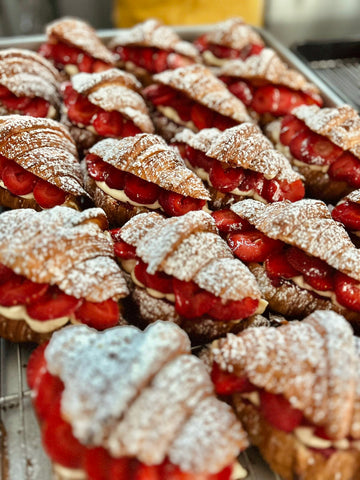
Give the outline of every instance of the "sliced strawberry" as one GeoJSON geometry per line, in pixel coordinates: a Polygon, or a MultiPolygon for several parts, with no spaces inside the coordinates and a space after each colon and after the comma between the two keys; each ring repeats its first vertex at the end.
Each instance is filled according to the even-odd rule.
{"type": "Polygon", "coordinates": [[[114,252],[117,257],[124,259],[135,259],[136,257],[136,247],[133,246],[121,240],[115,240],[113,236],[114,242],[114,252]]]}
{"type": "Polygon", "coordinates": [[[82,469],[86,448],[73,436],[71,425],[67,422],[63,420],[59,414],[51,413],[42,426],[42,441],[45,449],[52,461],[70,469],[82,469]]]}
{"type": "Polygon", "coordinates": [[[13,270],[5,266],[4,264],[0,263],[0,285],[4,284],[12,278],[17,277],[13,270]]]}
{"type": "Polygon", "coordinates": [[[61,84],[61,91],[63,98],[63,100],[67,107],[68,107],[72,104],[76,103],[79,93],[75,90],[74,90],[70,81],[66,81],[61,84]]]}
{"type": "Polygon", "coordinates": [[[266,421],[270,423],[275,428],[287,432],[291,432],[300,425],[304,414],[299,410],[291,406],[290,402],[281,395],[272,394],[263,390],[260,393],[260,411],[266,421]]]}
{"type": "Polygon", "coordinates": [[[250,192],[251,190],[255,192],[259,195],[262,196],[262,192],[264,184],[264,177],[261,173],[250,170],[245,170],[245,175],[243,179],[238,188],[239,188],[240,191],[250,192]]]}
{"type": "Polygon", "coordinates": [[[82,58],[83,52],[79,48],[65,44],[65,43],[60,42],[52,46],[51,55],[56,62],[65,65],[69,64],[76,65],[79,63],[79,57],[82,58]]]}
{"type": "Polygon", "coordinates": [[[113,66],[101,60],[97,59],[93,59],[92,68],[92,72],[95,73],[104,71],[109,69],[113,66]]]}
{"type": "Polygon", "coordinates": [[[190,163],[194,168],[203,168],[206,172],[210,172],[211,167],[216,160],[213,159],[209,157],[203,152],[199,150],[197,150],[193,148],[186,144],[185,149],[185,157],[190,163]]]}
{"type": "MultiPolygon", "coordinates": [[[[309,145],[310,135],[313,133],[308,130],[310,129],[306,129],[302,131],[295,135],[290,142],[289,147],[291,154],[297,159],[304,162],[308,162],[310,160],[309,153],[309,145]]],[[[321,165],[326,164],[322,159],[318,159],[321,165]]]]}
{"type": "Polygon", "coordinates": [[[123,457],[118,459],[113,458],[111,459],[110,470],[110,475],[109,480],[133,480],[133,476],[137,469],[139,463],[136,459],[132,458],[123,457]]]}
{"type": "Polygon", "coordinates": [[[154,274],[148,274],[147,269],[148,265],[140,260],[138,260],[135,267],[134,272],[136,278],[147,287],[163,293],[168,294],[173,293],[173,285],[172,279],[173,277],[163,272],[159,271],[154,274]]]}
{"type": "Polygon", "coordinates": [[[283,242],[269,238],[261,232],[257,231],[249,231],[251,232],[231,233],[228,237],[228,243],[235,256],[236,256],[245,262],[263,262],[271,252],[281,250],[283,246],[283,242]]]}
{"type": "Polygon", "coordinates": [[[258,113],[262,114],[267,113],[271,113],[278,116],[290,113],[293,108],[304,103],[302,95],[285,87],[276,87],[272,85],[269,85],[258,88],[255,92],[250,106],[258,113]]]}
{"type": "Polygon", "coordinates": [[[234,168],[230,167],[226,164],[224,164],[218,161],[214,160],[212,163],[209,174],[209,178],[211,183],[213,187],[222,192],[230,192],[238,187],[243,180],[245,176],[245,172],[242,167],[234,168]]]}
{"type": "Polygon", "coordinates": [[[92,154],[87,154],[85,158],[88,172],[91,177],[97,181],[105,181],[108,175],[109,169],[110,169],[110,165],[103,161],[99,156],[92,154]]]}
{"type": "Polygon", "coordinates": [[[201,53],[206,50],[208,49],[208,47],[207,34],[203,34],[194,41],[194,45],[200,52],[201,53]]]}
{"type": "Polygon", "coordinates": [[[11,93],[10,90],[6,87],[2,85],[0,85],[0,100],[7,97],[12,94],[11,93]]]}
{"type": "Polygon", "coordinates": [[[12,110],[16,110],[23,111],[30,103],[32,98],[24,96],[18,97],[16,95],[12,95],[1,99],[1,101],[8,109],[12,110]]]}
{"type": "Polygon", "coordinates": [[[186,66],[191,65],[195,62],[192,58],[173,52],[172,52],[168,55],[167,60],[167,68],[172,69],[180,68],[186,66]]]}
{"type": "MultiPolygon", "coordinates": [[[[239,123],[232,118],[214,112],[214,114],[212,118],[212,123],[208,126],[212,127],[217,128],[222,131],[227,130],[225,129],[231,128],[237,125],[239,123]]],[[[210,117],[209,119],[209,124],[210,122],[210,117]]]]}
{"type": "Polygon", "coordinates": [[[315,104],[321,107],[323,104],[324,103],[322,98],[318,93],[314,92],[303,92],[302,94],[306,105],[310,105],[315,104]]]}
{"type": "Polygon", "coordinates": [[[55,45],[53,44],[45,43],[39,46],[38,53],[46,58],[49,58],[53,56],[53,48],[55,45]]]}
{"type": "Polygon", "coordinates": [[[123,123],[122,127],[121,136],[124,137],[134,136],[137,134],[142,133],[141,129],[132,122],[131,120],[123,118],[123,123]]]}
{"type": "Polygon", "coordinates": [[[42,208],[51,208],[57,205],[61,205],[65,202],[66,198],[66,193],[58,187],[42,179],[38,179],[35,186],[33,190],[33,194],[36,201],[42,208]]]}
{"type": "Polygon", "coordinates": [[[139,463],[134,474],[133,475],[133,480],[162,480],[159,474],[159,467],[155,465],[146,465],[142,463],[139,463]]]}
{"type": "Polygon", "coordinates": [[[339,181],[344,181],[350,185],[355,188],[360,188],[360,162],[354,155],[349,152],[344,152],[331,165],[328,171],[329,176],[333,179],[339,181]]]}
{"type": "Polygon", "coordinates": [[[177,312],[182,316],[186,318],[195,318],[200,317],[206,313],[215,302],[215,296],[202,289],[192,281],[189,282],[183,281],[173,278],[173,287],[175,295],[175,307],[177,312]]]}
{"type": "Polygon", "coordinates": [[[308,150],[309,148],[309,156],[312,161],[308,163],[317,163],[316,160],[319,156],[324,160],[326,164],[330,164],[334,162],[343,152],[343,150],[325,137],[314,133],[310,134],[308,150]]]}
{"type": "Polygon", "coordinates": [[[353,231],[360,231],[360,204],[355,203],[350,201],[346,201],[341,203],[334,208],[331,213],[333,218],[337,221],[343,223],[346,228],[353,231]]]}
{"type": "Polygon", "coordinates": [[[102,161],[105,165],[104,166],[104,172],[106,172],[105,177],[106,174],[105,182],[107,186],[113,189],[119,190],[123,190],[125,186],[127,175],[127,173],[113,166],[109,165],[102,161]]]}
{"type": "Polygon", "coordinates": [[[24,195],[28,194],[32,192],[37,181],[37,177],[33,174],[14,162],[9,161],[6,165],[2,172],[2,178],[3,182],[8,190],[15,195],[24,195]]]}
{"type": "MultiPolygon", "coordinates": [[[[86,478],[89,480],[111,480],[110,474],[110,470],[112,459],[108,453],[104,448],[100,447],[94,448],[87,448],[85,452],[84,463],[84,469],[86,472],[86,478]]],[[[119,476],[119,480],[122,478],[119,476]]]]}
{"type": "Polygon", "coordinates": [[[264,48],[264,45],[258,44],[251,44],[250,51],[248,52],[248,56],[254,55],[258,55],[264,48]]]}
{"type": "Polygon", "coordinates": [[[293,138],[298,134],[306,130],[308,131],[308,127],[303,122],[293,115],[289,114],[284,117],[281,122],[280,135],[280,140],[282,144],[288,146],[293,138]]]}
{"type": "Polygon", "coordinates": [[[138,65],[151,72],[156,72],[155,65],[155,61],[156,49],[148,47],[144,47],[142,48],[134,48],[134,50],[137,50],[136,61],[137,65],[138,65]]]}
{"type": "Polygon", "coordinates": [[[237,392],[250,392],[256,390],[256,387],[250,383],[246,377],[241,377],[227,371],[221,370],[220,366],[215,362],[212,364],[211,379],[214,384],[215,390],[217,394],[222,395],[230,395],[237,392]]]}
{"type": "Polygon", "coordinates": [[[116,138],[122,136],[123,118],[120,112],[114,111],[110,112],[102,111],[97,113],[92,122],[92,124],[98,134],[105,137],[111,137],[116,138]]]}
{"type": "Polygon", "coordinates": [[[261,194],[262,198],[264,198],[268,203],[274,202],[281,201],[285,199],[284,192],[283,192],[281,187],[280,182],[275,179],[273,179],[269,180],[264,178],[264,182],[263,187],[261,194]]]}
{"type": "Polygon", "coordinates": [[[170,105],[172,99],[178,94],[175,90],[165,85],[154,84],[147,87],[143,90],[143,95],[155,105],[170,105]]]}
{"type": "Polygon", "coordinates": [[[305,188],[303,183],[301,179],[296,180],[296,181],[289,183],[286,181],[279,181],[279,183],[283,196],[284,199],[293,202],[297,201],[305,197],[305,188]]]}
{"type": "Polygon", "coordinates": [[[229,89],[231,93],[241,100],[246,106],[250,106],[253,99],[253,93],[254,89],[247,82],[242,80],[238,80],[233,82],[228,85],[228,89],[229,89]]]}
{"type": "Polygon", "coordinates": [[[234,48],[228,47],[222,46],[224,45],[212,44],[210,43],[208,46],[209,49],[214,55],[215,56],[219,58],[232,59],[240,58],[242,57],[241,52],[242,51],[234,48]]]}
{"type": "Polygon", "coordinates": [[[169,191],[161,190],[158,200],[161,206],[165,212],[168,216],[181,216],[190,211],[202,209],[206,202],[205,200],[197,199],[189,197],[186,197],[177,193],[169,191]]]}
{"type": "Polygon", "coordinates": [[[360,283],[356,280],[340,272],[336,272],[334,278],[335,290],[336,298],[339,304],[353,311],[360,312],[360,283]]]}
{"type": "Polygon", "coordinates": [[[26,373],[28,386],[31,390],[35,390],[38,383],[43,375],[46,371],[46,360],[44,355],[48,342],[46,342],[34,349],[31,354],[28,361],[26,373]]]}
{"type": "Polygon", "coordinates": [[[296,269],[299,273],[303,275],[304,280],[316,289],[325,291],[329,290],[333,290],[333,283],[334,269],[321,259],[308,255],[303,251],[295,247],[290,247],[286,252],[286,257],[291,266],[296,269]]]}
{"type": "Polygon", "coordinates": [[[214,112],[208,108],[198,103],[194,103],[191,109],[191,119],[195,126],[200,130],[206,128],[208,128],[212,126],[212,119],[214,115],[214,112]]]}
{"type": "Polygon", "coordinates": [[[168,69],[169,68],[168,63],[168,59],[169,55],[168,52],[164,51],[158,51],[154,56],[152,60],[153,64],[152,68],[155,72],[159,73],[168,69]]]}
{"type": "Polygon", "coordinates": [[[64,389],[64,385],[60,378],[52,375],[46,370],[44,372],[36,383],[34,402],[34,407],[37,415],[41,420],[45,420],[50,415],[53,410],[57,409],[60,402],[62,393],[64,389]]]}
{"type": "Polygon", "coordinates": [[[267,274],[271,279],[276,278],[282,278],[289,279],[298,275],[299,273],[288,261],[284,251],[276,252],[270,254],[266,259],[264,264],[267,274]]]}
{"type": "Polygon", "coordinates": [[[220,298],[216,297],[215,301],[211,307],[208,312],[209,316],[214,319],[220,321],[227,321],[238,320],[249,317],[255,313],[258,307],[259,303],[258,299],[247,297],[242,300],[236,301],[229,301],[224,304],[220,298]]]}
{"type": "Polygon", "coordinates": [[[160,193],[160,189],[155,183],[149,182],[143,179],[132,174],[127,173],[126,178],[124,189],[125,194],[127,195],[129,199],[135,202],[146,205],[149,204],[153,204],[157,200],[160,193]]]}
{"type": "Polygon", "coordinates": [[[98,330],[104,330],[118,325],[120,316],[119,307],[118,303],[114,299],[109,299],[102,302],[97,302],[97,303],[84,300],[80,306],[76,309],[75,314],[76,318],[83,323],[98,330]]]}
{"type": "Polygon", "coordinates": [[[183,95],[180,94],[178,95],[172,99],[171,104],[172,108],[174,108],[177,112],[181,120],[185,122],[191,121],[191,114],[193,106],[193,102],[189,99],[187,98],[183,95]]]}
{"type": "Polygon", "coordinates": [[[23,109],[23,114],[28,115],[35,117],[43,117],[43,118],[47,116],[50,104],[49,102],[42,98],[37,97],[33,99],[32,99],[28,106],[23,109]]]}
{"type": "Polygon", "coordinates": [[[25,305],[43,298],[48,288],[48,284],[44,284],[36,283],[20,275],[10,276],[9,280],[2,284],[0,290],[0,305],[4,306],[25,305]]]}
{"type": "Polygon", "coordinates": [[[93,104],[84,96],[78,93],[75,100],[70,97],[69,102],[66,106],[68,107],[67,115],[70,121],[75,124],[85,125],[86,126],[90,124],[93,118],[99,110],[97,106],[93,104]],[[71,99],[73,103],[69,103],[71,99]]]}
{"type": "Polygon", "coordinates": [[[252,230],[253,228],[246,219],[244,219],[237,215],[236,213],[229,209],[225,209],[221,210],[213,211],[212,216],[214,219],[217,227],[221,233],[230,233],[236,231],[245,231],[252,230]]]}
{"type": "Polygon", "coordinates": [[[78,67],[80,71],[81,72],[90,73],[92,72],[93,60],[90,56],[84,53],[78,58],[78,67]],[[81,57],[81,61],[80,59],[81,57]]]}
{"type": "Polygon", "coordinates": [[[0,177],[2,180],[2,174],[4,170],[7,165],[15,163],[11,160],[10,160],[2,155],[0,155],[0,177]]]}
{"type": "Polygon", "coordinates": [[[72,296],[65,294],[56,287],[52,287],[47,290],[46,294],[41,297],[37,300],[27,305],[27,313],[31,318],[42,321],[64,317],[68,317],[78,308],[82,301],[72,296]]]}

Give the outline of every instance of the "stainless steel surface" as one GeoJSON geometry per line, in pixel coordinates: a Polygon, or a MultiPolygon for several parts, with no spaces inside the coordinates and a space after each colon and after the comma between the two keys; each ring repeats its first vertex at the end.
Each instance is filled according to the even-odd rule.
{"type": "MultiPolygon", "coordinates": [[[[43,451],[41,445],[38,425],[31,407],[31,400],[26,380],[26,365],[33,346],[18,346],[0,339],[0,480],[51,480],[51,470],[50,463],[43,451]],[[1,422],[6,432],[6,448],[1,448],[3,431],[1,422]],[[9,477],[5,476],[6,457],[9,462],[9,477]]],[[[266,43],[273,48],[293,67],[298,69],[311,81],[318,85],[324,97],[326,106],[334,106],[344,104],[343,100],[338,96],[290,51],[286,48],[270,33],[260,30],[266,43]]],[[[249,473],[247,480],[280,480],[280,477],[272,473],[255,449],[250,449],[240,456],[242,465],[246,468],[249,473]]],[[[0,49],[13,47],[35,49],[45,40],[44,34],[32,36],[0,39],[0,49]]],[[[207,31],[210,27],[205,25],[200,27],[180,27],[176,30],[184,38],[190,40],[207,31]]],[[[103,30],[98,33],[105,42],[116,34],[116,30],[103,30]]]]}

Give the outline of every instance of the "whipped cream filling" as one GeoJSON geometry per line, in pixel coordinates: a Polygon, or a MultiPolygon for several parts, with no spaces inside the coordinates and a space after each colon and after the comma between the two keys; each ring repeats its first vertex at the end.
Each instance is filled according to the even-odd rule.
{"type": "MultiPolygon", "coordinates": [[[[22,195],[16,195],[16,196],[26,199],[34,199],[34,196],[32,192],[28,193],[30,194],[22,195]]],[[[0,178],[0,186],[5,189],[8,190],[8,189],[2,180],[0,178]]]]}
{"type": "Polygon", "coordinates": [[[197,127],[195,125],[192,121],[189,121],[185,122],[181,119],[176,110],[169,106],[158,105],[157,108],[164,116],[178,124],[186,127],[193,131],[198,131],[197,127]]]}
{"type": "Polygon", "coordinates": [[[228,58],[222,58],[216,57],[210,50],[206,50],[202,53],[203,59],[204,57],[205,62],[220,67],[226,64],[229,60],[228,58]]]}
{"type": "Polygon", "coordinates": [[[71,64],[66,64],[64,67],[65,72],[66,72],[70,77],[79,73],[80,71],[77,65],[71,64]]]}
{"type": "Polygon", "coordinates": [[[40,333],[46,333],[51,332],[60,328],[69,322],[74,323],[80,323],[72,316],[68,317],[68,316],[49,320],[41,321],[32,318],[28,314],[24,305],[18,305],[7,307],[0,305],[0,314],[9,320],[18,321],[24,320],[30,328],[34,331],[40,333]]]}
{"type": "Polygon", "coordinates": [[[291,278],[292,281],[301,288],[302,288],[315,293],[322,297],[324,297],[331,300],[332,303],[340,308],[344,308],[344,307],[340,305],[337,301],[335,292],[331,291],[323,291],[315,289],[306,282],[305,281],[302,275],[300,275],[291,278]]]}

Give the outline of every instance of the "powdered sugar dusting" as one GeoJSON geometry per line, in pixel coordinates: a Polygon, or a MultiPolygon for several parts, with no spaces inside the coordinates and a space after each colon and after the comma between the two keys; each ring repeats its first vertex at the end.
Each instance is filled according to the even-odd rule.
{"type": "Polygon", "coordinates": [[[343,200],[347,200],[356,203],[360,203],[360,189],[358,189],[353,191],[345,197],[344,198],[343,200]]]}
{"type": "Polygon", "coordinates": [[[178,133],[174,136],[173,141],[178,142],[184,143],[188,145],[197,150],[201,151],[205,153],[209,150],[212,144],[218,137],[222,132],[216,128],[209,128],[207,129],[203,129],[196,133],[188,129],[185,129],[178,133]]]}
{"type": "Polygon", "coordinates": [[[246,46],[251,44],[264,45],[263,41],[259,34],[249,25],[247,25],[241,17],[234,17],[222,22],[216,24],[214,29],[206,34],[206,40],[210,43],[221,45],[240,50],[246,46]]]}

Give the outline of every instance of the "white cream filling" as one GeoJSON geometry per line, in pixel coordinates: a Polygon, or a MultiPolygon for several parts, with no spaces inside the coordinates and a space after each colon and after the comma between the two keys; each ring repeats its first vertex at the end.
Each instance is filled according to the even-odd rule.
{"type": "MultiPolygon", "coordinates": [[[[33,192],[28,193],[30,194],[22,195],[16,195],[16,196],[26,199],[34,199],[33,192]]],[[[0,180],[0,186],[5,189],[8,190],[8,189],[5,185],[1,179],[0,180]]]]}
{"type": "Polygon", "coordinates": [[[217,57],[209,50],[205,50],[202,54],[203,57],[206,63],[220,67],[226,64],[229,60],[228,58],[221,58],[217,57]]]}
{"type": "Polygon", "coordinates": [[[0,314],[6,318],[10,320],[17,321],[25,321],[33,331],[40,333],[48,333],[60,328],[69,322],[74,323],[77,321],[72,316],[68,317],[68,316],[49,320],[41,321],[34,319],[27,314],[26,307],[23,305],[18,305],[7,307],[0,305],[0,314]]]}
{"type": "Polygon", "coordinates": [[[57,114],[57,112],[54,106],[53,105],[49,105],[47,116],[47,118],[54,119],[57,114]]]}
{"type": "Polygon", "coordinates": [[[180,125],[182,125],[196,132],[198,130],[194,123],[190,121],[185,122],[181,119],[176,110],[169,106],[158,105],[157,108],[164,116],[171,120],[180,125]]]}
{"type": "Polygon", "coordinates": [[[240,480],[246,478],[248,475],[248,473],[246,469],[241,465],[239,461],[237,461],[233,463],[233,466],[231,475],[230,480],[240,480]]]}
{"type": "Polygon", "coordinates": [[[341,308],[344,308],[337,301],[335,293],[332,291],[323,291],[317,290],[312,287],[307,283],[305,281],[302,275],[301,275],[290,278],[292,281],[301,288],[302,288],[315,293],[319,295],[320,296],[328,298],[332,301],[333,304],[341,308]]]}
{"type": "Polygon", "coordinates": [[[70,76],[70,77],[79,73],[80,71],[78,67],[76,65],[72,64],[66,64],[64,67],[65,72],[70,76]]]}
{"type": "Polygon", "coordinates": [[[311,170],[316,171],[320,171],[324,173],[325,173],[328,171],[329,167],[329,165],[319,165],[307,163],[297,159],[294,156],[292,162],[292,163],[297,166],[300,167],[306,166],[310,168],[311,170]]]}
{"type": "Polygon", "coordinates": [[[72,469],[68,468],[56,463],[53,463],[54,476],[54,480],[86,480],[87,476],[84,470],[72,469]]]}

